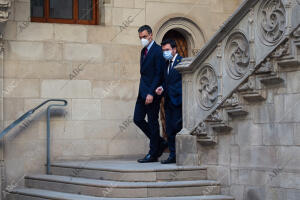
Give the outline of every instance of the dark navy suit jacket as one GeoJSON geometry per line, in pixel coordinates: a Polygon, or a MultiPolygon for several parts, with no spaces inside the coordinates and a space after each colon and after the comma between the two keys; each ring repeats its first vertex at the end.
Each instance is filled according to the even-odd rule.
{"type": "Polygon", "coordinates": [[[154,42],[150,49],[145,58],[144,59],[144,54],[145,48],[141,50],[140,69],[140,73],[141,75],[139,87],[139,95],[144,99],[146,99],[146,96],[149,94],[156,97],[155,92],[156,88],[161,84],[163,69],[165,65],[165,60],[163,57],[162,49],[159,45],[154,42]]]}
{"type": "Polygon", "coordinates": [[[164,69],[164,78],[163,85],[164,93],[165,97],[167,94],[173,105],[178,106],[182,104],[182,77],[180,73],[175,69],[174,68],[177,64],[181,62],[182,58],[179,53],[174,61],[173,67],[169,69],[169,75],[168,73],[168,69],[169,61],[166,62],[166,66],[164,69]]]}

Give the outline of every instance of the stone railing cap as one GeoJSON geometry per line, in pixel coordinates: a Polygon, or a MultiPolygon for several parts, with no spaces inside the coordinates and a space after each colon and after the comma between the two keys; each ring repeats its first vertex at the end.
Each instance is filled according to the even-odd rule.
{"type": "Polygon", "coordinates": [[[251,9],[259,0],[245,0],[234,13],[220,28],[214,35],[204,46],[195,57],[192,58],[192,60],[189,65],[183,64],[177,66],[176,69],[182,73],[190,73],[194,71],[198,65],[205,61],[205,60],[213,51],[217,46],[219,42],[221,42],[237,24],[239,24],[241,20],[251,9]]]}

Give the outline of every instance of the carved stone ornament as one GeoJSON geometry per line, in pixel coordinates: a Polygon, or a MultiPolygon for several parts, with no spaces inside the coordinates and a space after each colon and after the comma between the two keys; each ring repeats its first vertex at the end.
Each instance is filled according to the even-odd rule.
{"type": "Polygon", "coordinates": [[[255,78],[254,76],[250,76],[247,81],[248,82],[246,82],[239,87],[238,90],[240,92],[242,92],[252,90],[256,89],[255,88],[255,78]]]}
{"type": "Polygon", "coordinates": [[[279,0],[266,0],[268,1],[263,1],[258,13],[258,27],[259,33],[260,38],[264,44],[269,45],[274,45],[278,43],[284,34],[286,25],[286,12],[283,3],[279,0]]]}
{"type": "Polygon", "coordinates": [[[191,134],[194,135],[199,136],[208,134],[207,133],[207,127],[205,123],[206,122],[203,122],[199,123],[197,127],[193,130],[191,134]]]}
{"type": "Polygon", "coordinates": [[[195,57],[186,57],[188,58],[183,58],[182,61],[174,68],[186,68],[187,67],[193,62],[194,58],[195,57]]]}
{"type": "Polygon", "coordinates": [[[224,120],[223,114],[221,110],[219,109],[218,109],[210,115],[208,117],[206,121],[209,122],[220,122],[224,120]]]}
{"type": "Polygon", "coordinates": [[[290,41],[288,39],[287,41],[279,46],[271,55],[272,58],[280,58],[284,56],[289,54],[290,45],[290,41]]]}
{"type": "Polygon", "coordinates": [[[260,74],[269,73],[274,71],[274,66],[270,58],[268,58],[260,65],[261,66],[257,69],[256,74],[260,74]]]}
{"type": "Polygon", "coordinates": [[[6,22],[8,20],[9,16],[9,10],[11,6],[11,0],[0,0],[0,23],[6,22]]]}
{"type": "Polygon", "coordinates": [[[239,105],[239,98],[237,94],[238,93],[233,93],[231,97],[226,100],[223,104],[222,107],[234,107],[239,105]]]}
{"type": "Polygon", "coordinates": [[[249,69],[249,63],[250,59],[249,50],[249,43],[246,37],[242,33],[238,32],[236,32],[231,35],[228,40],[227,43],[225,50],[225,56],[227,67],[227,71],[228,71],[231,78],[236,79],[241,79],[246,73],[249,69]]]}
{"type": "Polygon", "coordinates": [[[197,100],[201,107],[205,110],[209,110],[217,101],[218,93],[218,89],[217,78],[214,70],[211,66],[207,65],[205,65],[200,71],[197,76],[196,78],[195,85],[196,90],[195,92],[197,100]]]}

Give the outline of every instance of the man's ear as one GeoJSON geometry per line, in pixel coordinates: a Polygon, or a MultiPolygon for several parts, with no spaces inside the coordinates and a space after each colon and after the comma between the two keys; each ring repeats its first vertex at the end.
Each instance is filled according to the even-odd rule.
{"type": "Polygon", "coordinates": [[[173,49],[174,54],[178,53],[177,52],[177,48],[175,46],[173,49]]]}

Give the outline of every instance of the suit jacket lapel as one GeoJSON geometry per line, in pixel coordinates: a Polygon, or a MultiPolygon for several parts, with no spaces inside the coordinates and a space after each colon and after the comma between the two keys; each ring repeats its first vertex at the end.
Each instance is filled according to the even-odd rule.
{"type": "MultiPolygon", "coordinates": [[[[146,59],[142,59],[142,63],[143,63],[152,55],[153,51],[154,48],[156,44],[155,41],[154,42],[148,52],[146,57],[144,58],[146,59]]],[[[143,56],[143,55],[142,54],[142,56],[143,56]]]]}
{"type": "Polygon", "coordinates": [[[143,60],[144,52],[145,51],[141,50],[140,61],[140,65],[142,68],[142,64],[144,59],[143,60]]]}
{"type": "Polygon", "coordinates": [[[181,56],[180,58],[178,54],[176,58],[177,59],[175,59],[173,64],[171,68],[170,66],[169,76],[168,74],[168,80],[170,78],[175,70],[174,68],[181,60],[181,56]]]}

